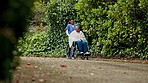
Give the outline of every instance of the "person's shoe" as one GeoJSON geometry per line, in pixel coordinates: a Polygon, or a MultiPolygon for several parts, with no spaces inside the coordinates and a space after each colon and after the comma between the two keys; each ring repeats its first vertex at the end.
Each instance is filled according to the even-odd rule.
{"type": "Polygon", "coordinates": [[[79,52],[80,55],[84,53],[83,52],[79,52]]]}
{"type": "Polygon", "coordinates": [[[76,57],[71,57],[72,60],[76,59],[74,58],[76,57]]]}
{"type": "Polygon", "coordinates": [[[68,59],[70,59],[72,58],[68,55],[66,55],[67,60],[68,59]]]}
{"type": "Polygon", "coordinates": [[[68,59],[71,59],[71,57],[68,57],[68,59]]]}
{"type": "Polygon", "coordinates": [[[81,56],[81,59],[84,60],[85,58],[85,56],[81,56]]]}
{"type": "Polygon", "coordinates": [[[83,52],[80,52],[80,54],[83,54],[83,52]]]}
{"type": "Polygon", "coordinates": [[[91,53],[87,52],[86,51],[85,55],[89,55],[91,53]]]}

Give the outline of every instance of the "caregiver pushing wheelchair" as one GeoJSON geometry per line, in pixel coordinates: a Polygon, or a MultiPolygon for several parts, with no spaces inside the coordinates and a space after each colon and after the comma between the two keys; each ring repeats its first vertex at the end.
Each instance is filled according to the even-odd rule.
{"type": "MultiPolygon", "coordinates": [[[[81,31],[79,26],[76,26],[74,30],[68,35],[69,37],[69,43],[68,47],[69,45],[68,49],[69,49],[67,52],[67,58],[74,59],[76,58],[75,53],[76,50],[78,50],[78,54],[81,55],[81,59],[86,59],[84,58],[88,59],[88,57],[90,54],[88,51],[88,46],[87,41],[85,37],[83,32],[81,31]]],[[[68,33],[68,28],[67,31],[68,33]]]]}

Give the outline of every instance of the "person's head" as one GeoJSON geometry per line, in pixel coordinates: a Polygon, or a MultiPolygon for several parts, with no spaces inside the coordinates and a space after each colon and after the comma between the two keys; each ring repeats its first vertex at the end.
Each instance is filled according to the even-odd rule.
{"type": "Polygon", "coordinates": [[[74,19],[70,19],[70,22],[73,26],[74,24],[74,19]]]}
{"type": "Polygon", "coordinates": [[[76,26],[76,30],[75,28],[76,32],[80,32],[80,27],[78,26],[76,26]]]}

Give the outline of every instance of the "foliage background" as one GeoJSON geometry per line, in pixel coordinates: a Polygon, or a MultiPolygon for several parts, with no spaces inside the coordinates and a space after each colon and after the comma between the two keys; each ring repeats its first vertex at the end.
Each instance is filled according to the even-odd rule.
{"type": "Polygon", "coordinates": [[[148,22],[147,18],[148,12],[146,9],[148,6],[146,5],[148,2],[143,0],[117,0],[119,1],[113,0],[107,0],[109,1],[103,0],[99,0],[95,1],[97,3],[93,3],[94,1],[95,0],[80,0],[76,5],[75,7],[78,11],[77,15],[78,14],[81,20],[81,24],[83,27],[84,31],[93,37],[93,52],[100,54],[103,56],[112,57],[127,57],[131,58],[132,57],[136,57],[144,59],[144,58],[148,58],[148,39],[147,35],[148,31],[148,22]]]}
{"type": "Polygon", "coordinates": [[[24,33],[24,38],[20,38],[20,40],[17,46],[18,50],[24,54],[22,55],[29,56],[43,56],[56,57],[60,57],[65,55],[66,54],[65,49],[68,43],[68,38],[65,32],[66,28],[66,26],[68,22],[71,17],[75,17],[76,16],[76,12],[74,8],[74,4],[77,2],[73,0],[66,0],[61,2],[61,1],[54,0],[50,0],[50,2],[45,3],[35,2],[35,8],[33,8],[34,12],[35,13],[31,16],[34,17],[30,19],[31,21],[31,26],[30,24],[31,29],[30,30],[28,30],[32,32],[24,33]],[[47,29],[44,29],[45,28],[47,29]]]}
{"type": "Polygon", "coordinates": [[[147,11],[148,5],[148,1],[144,0],[77,0],[50,0],[45,3],[41,3],[37,2],[36,6],[39,6],[39,8],[35,7],[34,15],[37,15],[38,18],[33,17],[33,19],[39,19],[32,24],[31,25],[31,27],[35,27],[32,29],[36,29],[31,33],[25,33],[25,37],[20,39],[18,47],[23,54],[23,55],[28,56],[63,56],[65,53],[65,49],[68,42],[67,37],[65,33],[65,28],[68,22],[70,17],[73,17],[80,26],[82,26],[84,32],[89,36],[89,40],[91,38],[92,42],[89,42],[93,44],[89,47],[91,54],[94,55],[98,55],[104,57],[110,58],[111,57],[117,57],[136,58],[147,59],[148,57],[148,9],[147,11]],[[46,27],[48,28],[45,30],[41,30],[46,27]],[[39,15],[37,11],[41,12],[40,13],[39,15]],[[36,25],[32,25],[35,23],[37,23],[36,25]]]}

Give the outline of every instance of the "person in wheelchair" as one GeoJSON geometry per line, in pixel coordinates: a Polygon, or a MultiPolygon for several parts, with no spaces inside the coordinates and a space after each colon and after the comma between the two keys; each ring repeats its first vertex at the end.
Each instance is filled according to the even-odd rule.
{"type": "MultiPolygon", "coordinates": [[[[83,54],[86,55],[90,54],[88,51],[88,46],[87,41],[83,32],[81,31],[79,26],[76,26],[76,28],[69,36],[69,45],[70,49],[73,45],[73,44],[77,45],[79,53],[79,54],[83,54]]],[[[75,53],[72,53],[71,58],[74,59],[75,59],[74,54],[75,53]]],[[[71,53],[72,52],[75,50],[71,49],[71,53]]]]}

